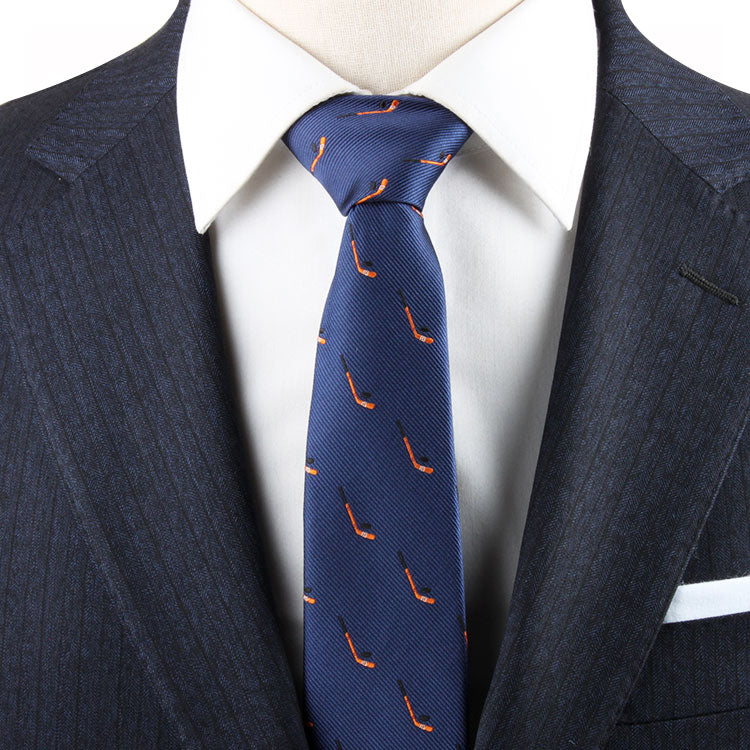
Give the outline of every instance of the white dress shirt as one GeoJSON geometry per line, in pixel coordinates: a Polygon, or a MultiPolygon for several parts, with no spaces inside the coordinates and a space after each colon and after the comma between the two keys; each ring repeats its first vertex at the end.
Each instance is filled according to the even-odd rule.
{"type": "MultiPolygon", "coordinates": [[[[466,592],[470,669],[470,710],[476,717],[484,700],[502,638],[551,388],[574,241],[579,195],[592,132],[597,70],[597,34],[590,0],[526,0],[408,87],[391,93],[425,95],[454,111],[474,131],[431,190],[424,209],[424,219],[444,273],[450,369],[466,592]]],[[[298,689],[302,686],[303,600],[303,498],[306,434],[320,319],[333,274],[345,220],[323,188],[278,139],[295,120],[319,101],[344,92],[369,93],[346,81],[234,0],[192,0],[179,57],[177,96],[179,130],[197,231],[209,232],[224,323],[236,379],[249,456],[258,490],[255,510],[261,528],[279,622],[298,689]]]]}

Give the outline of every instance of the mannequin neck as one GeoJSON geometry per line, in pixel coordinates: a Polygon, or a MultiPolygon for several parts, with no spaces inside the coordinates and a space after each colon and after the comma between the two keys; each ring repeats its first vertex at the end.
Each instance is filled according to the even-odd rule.
{"type": "Polygon", "coordinates": [[[384,94],[401,89],[419,78],[469,40],[521,2],[521,0],[407,0],[247,0],[239,0],[246,7],[282,34],[297,44],[344,79],[375,94],[384,94]]]}

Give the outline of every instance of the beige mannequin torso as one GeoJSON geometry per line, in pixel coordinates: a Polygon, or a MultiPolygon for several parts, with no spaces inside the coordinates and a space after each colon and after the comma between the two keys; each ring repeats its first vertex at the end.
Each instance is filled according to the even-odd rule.
{"type": "Polygon", "coordinates": [[[385,94],[399,89],[416,80],[481,31],[523,0],[409,0],[365,0],[240,0],[246,7],[346,80],[376,94],[385,94]]]}

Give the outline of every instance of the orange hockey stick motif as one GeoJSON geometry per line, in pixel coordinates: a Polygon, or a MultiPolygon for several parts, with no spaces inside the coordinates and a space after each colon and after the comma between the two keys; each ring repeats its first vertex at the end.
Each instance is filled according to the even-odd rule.
{"type": "Polygon", "coordinates": [[[430,720],[429,715],[421,715],[417,718],[414,713],[409,699],[402,681],[399,679],[397,682],[400,690],[404,699],[410,716],[415,726],[424,731],[429,732],[433,731],[434,727],[426,723],[430,720]]]}
{"type": "Polygon", "coordinates": [[[303,599],[306,603],[311,604],[316,604],[316,599],[310,595],[312,590],[311,587],[304,587],[303,599]]]}
{"type": "Polygon", "coordinates": [[[313,462],[314,464],[314,459],[310,457],[306,458],[305,472],[313,476],[318,474],[318,470],[312,467],[313,462]]]}
{"type": "Polygon", "coordinates": [[[401,289],[399,289],[398,292],[408,320],[410,327],[415,338],[424,343],[430,344],[434,343],[434,339],[431,337],[424,334],[429,333],[429,328],[423,327],[417,330],[411,312],[401,289]]]}
{"type": "Polygon", "coordinates": [[[402,161],[407,162],[419,163],[438,166],[445,166],[452,157],[452,154],[445,154],[445,152],[441,152],[439,156],[440,161],[425,159],[413,159],[407,158],[402,161]]]}
{"type": "Polygon", "coordinates": [[[371,394],[366,392],[362,392],[361,397],[358,394],[343,354],[342,353],[341,359],[350,388],[357,404],[370,410],[375,408],[375,404],[367,399],[371,399],[371,394]]]}
{"type": "Polygon", "coordinates": [[[376,182],[371,183],[370,188],[372,192],[366,196],[356,202],[357,205],[362,203],[383,193],[388,183],[388,178],[382,178],[379,184],[376,182]]]}
{"type": "Polygon", "coordinates": [[[325,149],[326,143],[326,136],[321,136],[318,143],[313,142],[313,151],[317,152],[315,157],[311,165],[310,169],[311,173],[314,173],[315,168],[325,149]]]}
{"type": "Polygon", "coordinates": [[[431,605],[435,603],[435,599],[426,595],[432,592],[429,587],[422,587],[419,591],[417,589],[402,552],[398,551],[398,557],[404,569],[413,593],[416,599],[424,603],[431,605]]]}
{"type": "Polygon", "coordinates": [[[386,100],[384,100],[379,103],[381,108],[376,110],[349,113],[338,115],[338,119],[353,116],[369,115],[378,114],[383,114],[393,112],[398,106],[400,102],[396,99],[393,99],[390,103],[386,100]]]}
{"type": "Polygon", "coordinates": [[[369,523],[362,523],[361,529],[358,525],[355,519],[349,503],[345,494],[343,487],[339,485],[338,489],[353,527],[357,535],[367,540],[373,540],[377,537],[368,530],[372,528],[369,523]]]}
{"type": "Polygon", "coordinates": [[[369,267],[373,264],[369,261],[365,261],[361,265],[360,263],[352,228],[351,223],[348,224],[352,250],[356,267],[359,273],[369,278],[374,278],[378,275],[375,271],[369,270],[369,268],[363,268],[363,265],[369,267]]]}
{"type": "Polygon", "coordinates": [[[370,660],[372,655],[369,651],[364,651],[359,655],[354,646],[352,640],[342,617],[339,615],[339,621],[350,649],[356,662],[362,666],[369,668],[375,668],[375,663],[370,660]]]}
{"type": "Polygon", "coordinates": [[[420,457],[420,462],[415,458],[414,454],[401,422],[398,419],[396,422],[400,432],[407,451],[413,466],[421,472],[429,475],[433,473],[434,469],[425,465],[429,462],[429,458],[425,456],[420,457]]]}

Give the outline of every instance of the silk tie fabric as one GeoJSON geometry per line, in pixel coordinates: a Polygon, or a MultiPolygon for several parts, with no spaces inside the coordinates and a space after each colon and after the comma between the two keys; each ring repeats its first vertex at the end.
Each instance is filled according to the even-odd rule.
{"type": "Polygon", "coordinates": [[[332,750],[466,748],[467,643],[461,541],[452,424],[444,289],[440,266],[426,230],[422,210],[430,188],[471,133],[467,125],[440,104],[418,95],[393,98],[347,94],[325,100],[298,119],[282,138],[300,162],[322,184],[346,219],[337,265],[321,320],[308,431],[304,505],[304,666],[305,710],[311,747],[332,750]]]}

